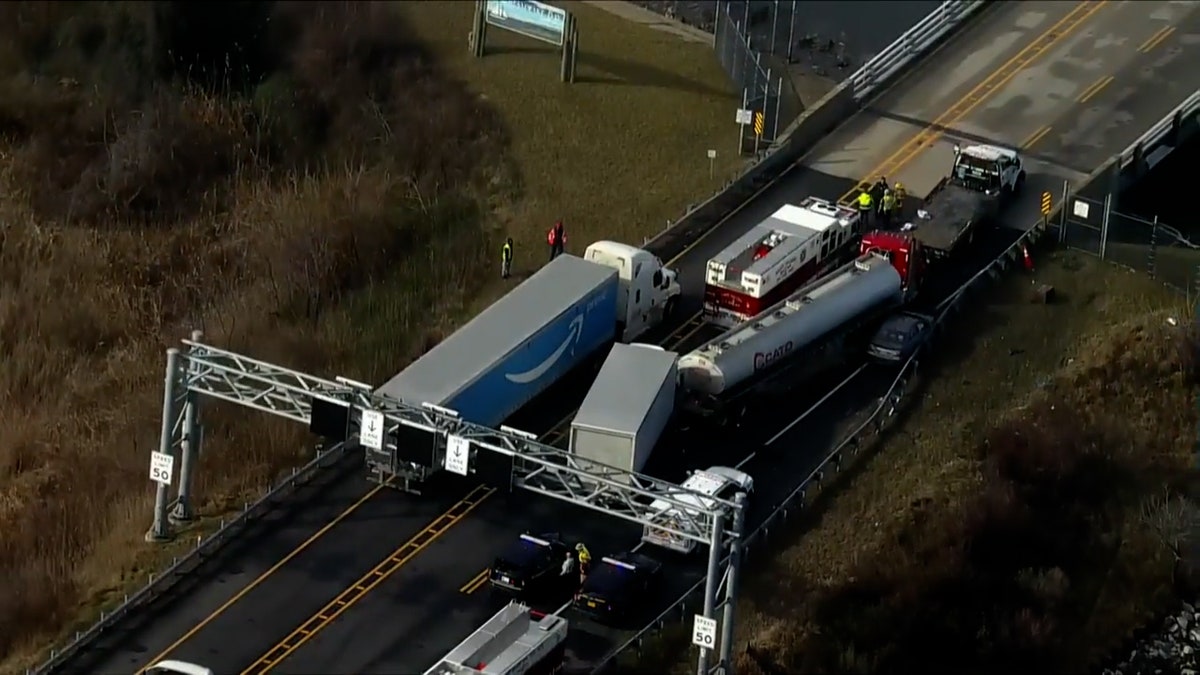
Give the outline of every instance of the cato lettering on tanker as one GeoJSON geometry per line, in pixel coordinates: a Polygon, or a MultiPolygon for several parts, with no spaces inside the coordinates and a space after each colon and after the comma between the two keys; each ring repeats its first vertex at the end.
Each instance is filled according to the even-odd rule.
{"type": "Polygon", "coordinates": [[[753,367],[756,372],[766,368],[779,359],[791,352],[794,346],[793,342],[789,340],[784,344],[769,352],[759,352],[754,354],[753,367]]]}

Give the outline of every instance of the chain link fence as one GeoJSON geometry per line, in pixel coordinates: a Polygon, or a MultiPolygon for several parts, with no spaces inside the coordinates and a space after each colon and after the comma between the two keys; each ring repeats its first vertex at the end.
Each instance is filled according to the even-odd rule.
{"type": "Polygon", "coordinates": [[[1193,243],[1180,230],[1155,218],[1150,219],[1120,212],[1112,208],[1113,200],[1111,195],[1096,197],[1073,194],[1065,184],[1060,197],[1064,204],[1057,223],[1053,223],[1059,242],[1068,247],[1092,254],[1135,271],[1144,273],[1189,296],[1200,291],[1200,244],[1193,243]]]}
{"type": "Polygon", "coordinates": [[[742,129],[742,152],[764,150],[802,113],[802,105],[793,83],[785,60],[773,54],[773,48],[762,51],[754,47],[749,25],[753,19],[746,3],[717,2],[714,20],[714,45],[718,61],[741,92],[740,110],[749,112],[746,118],[739,117],[738,121],[742,129]]]}

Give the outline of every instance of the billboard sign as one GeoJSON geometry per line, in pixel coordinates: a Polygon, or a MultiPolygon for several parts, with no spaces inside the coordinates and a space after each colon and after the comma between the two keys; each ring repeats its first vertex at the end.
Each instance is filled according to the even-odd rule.
{"type": "Polygon", "coordinates": [[[565,39],[568,14],[566,10],[533,0],[486,0],[485,21],[497,27],[558,46],[563,46],[565,39]]]}

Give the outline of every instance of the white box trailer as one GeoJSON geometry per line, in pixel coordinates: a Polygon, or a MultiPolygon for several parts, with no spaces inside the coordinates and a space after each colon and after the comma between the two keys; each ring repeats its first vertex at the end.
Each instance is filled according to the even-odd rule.
{"type": "Polygon", "coordinates": [[[677,354],[652,345],[638,344],[615,344],[612,349],[571,424],[569,449],[576,455],[629,471],[641,472],[674,410],[677,376],[677,354]]]}

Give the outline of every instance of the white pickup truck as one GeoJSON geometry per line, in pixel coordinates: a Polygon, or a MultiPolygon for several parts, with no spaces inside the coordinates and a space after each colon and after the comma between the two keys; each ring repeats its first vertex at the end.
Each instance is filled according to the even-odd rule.
{"type": "MultiPolygon", "coordinates": [[[[752,494],[754,486],[752,477],[746,473],[734,468],[714,465],[705,471],[693,471],[681,485],[685,489],[718,499],[731,500],[739,493],[752,494]]],[[[694,540],[678,537],[667,531],[647,525],[643,532],[642,541],[648,543],[686,554],[694,550],[697,544],[694,540]]],[[[665,500],[656,500],[650,507],[655,514],[652,519],[668,526],[681,515],[678,507],[665,500]]],[[[673,497],[676,501],[702,508],[708,508],[715,502],[702,496],[685,493],[673,497]]]]}

